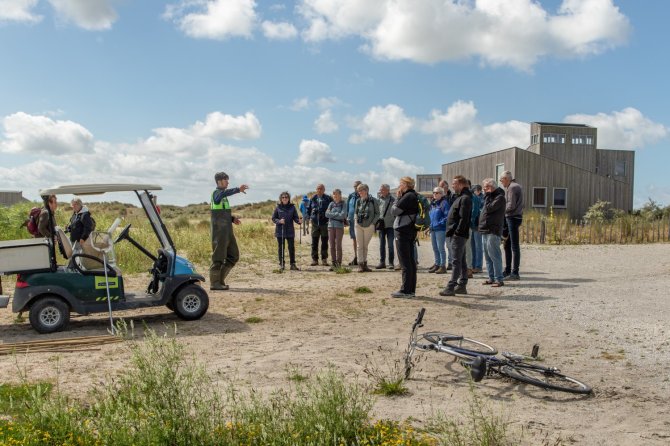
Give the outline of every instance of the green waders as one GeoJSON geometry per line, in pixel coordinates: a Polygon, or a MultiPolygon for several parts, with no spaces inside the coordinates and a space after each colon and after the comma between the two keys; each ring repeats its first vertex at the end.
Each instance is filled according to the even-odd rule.
{"type": "Polygon", "coordinates": [[[232,215],[226,198],[224,198],[220,204],[216,205],[212,202],[211,223],[212,235],[212,263],[210,267],[210,289],[217,290],[224,290],[229,288],[225,283],[226,278],[239,259],[239,249],[234,235],[233,228],[232,215]]]}

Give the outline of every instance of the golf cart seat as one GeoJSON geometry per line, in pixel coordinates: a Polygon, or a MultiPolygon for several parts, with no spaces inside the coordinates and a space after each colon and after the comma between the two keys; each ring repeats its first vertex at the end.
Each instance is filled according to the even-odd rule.
{"type": "Polygon", "coordinates": [[[69,238],[61,227],[57,226],[55,228],[56,234],[60,240],[63,248],[63,254],[66,259],[71,259],[73,252],[73,248],[69,238]]]}
{"type": "Polygon", "coordinates": [[[84,256],[77,256],[75,260],[79,268],[84,271],[104,274],[103,251],[106,251],[107,259],[107,264],[110,266],[120,275],[120,270],[116,267],[115,260],[115,256],[110,234],[106,232],[99,232],[93,231],[83,245],[76,241],[72,252],[75,254],[84,254],[84,256]],[[93,259],[85,256],[91,256],[96,259],[93,259]]]}

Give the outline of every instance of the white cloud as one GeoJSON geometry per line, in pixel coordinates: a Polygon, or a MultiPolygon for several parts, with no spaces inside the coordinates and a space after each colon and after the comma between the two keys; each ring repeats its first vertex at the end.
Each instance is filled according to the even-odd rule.
{"type": "Polygon", "coordinates": [[[498,150],[512,146],[527,147],[530,139],[528,123],[513,120],[501,123],[485,125],[477,120],[477,110],[472,102],[457,101],[449,107],[446,113],[435,109],[431,113],[431,118],[421,126],[424,133],[437,135],[436,144],[444,153],[460,153],[466,155],[473,155],[498,150]]]}
{"type": "Polygon", "coordinates": [[[182,0],[178,3],[167,5],[163,15],[165,19],[174,21],[183,32],[190,37],[219,40],[223,40],[233,37],[251,37],[258,18],[255,9],[257,3],[253,0],[182,0]]]}
{"type": "Polygon", "coordinates": [[[302,140],[299,147],[300,154],[296,160],[296,163],[300,165],[306,166],[323,163],[331,163],[336,161],[333,157],[331,149],[328,144],[322,142],[317,140],[302,140]]]}
{"type": "Polygon", "coordinates": [[[361,133],[353,134],[349,139],[350,142],[356,144],[370,140],[391,141],[395,143],[400,143],[405,135],[410,131],[413,125],[412,120],[406,116],[402,108],[393,104],[384,107],[378,106],[372,107],[362,120],[350,120],[350,126],[361,133]]]}
{"type": "Polygon", "coordinates": [[[405,176],[415,177],[417,173],[421,173],[425,170],[423,168],[393,157],[385,158],[381,162],[385,176],[388,180],[389,184],[392,184],[393,180],[397,180],[402,177],[405,176]]]}
{"type": "Polygon", "coordinates": [[[338,123],[333,120],[332,114],[330,110],[327,110],[321,113],[314,123],[314,127],[316,132],[320,134],[333,133],[339,129],[338,123]]]}
{"type": "Polygon", "coordinates": [[[345,105],[343,101],[336,97],[320,97],[315,102],[316,106],[321,110],[331,109],[337,107],[345,105]]]}
{"type": "Polygon", "coordinates": [[[362,47],[376,58],[394,60],[407,60],[423,63],[431,63],[475,57],[490,65],[506,65],[527,71],[542,57],[556,55],[565,57],[584,56],[596,54],[626,42],[631,28],[628,20],[610,0],[564,0],[556,15],[550,15],[536,0],[484,0],[472,1],[450,0],[372,0],[303,0],[298,10],[310,25],[302,34],[305,41],[315,42],[358,35],[366,44],[362,47]]]}
{"type": "Polygon", "coordinates": [[[577,123],[590,125],[598,129],[598,147],[605,149],[639,149],[668,137],[670,130],[667,126],[652,121],[635,108],[628,107],[620,111],[615,111],[610,114],[600,113],[595,115],[577,114],[566,116],[563,122],[577,123]]]}
{"type": "Polygon", "coordinates": [[[34,13],[33,11],[39,0],[0,0],[0,24],[4,21],[10,22],[20,22],[35,23],[41,21],[43,17],[40,15],[34,13]]]}
{"type": "Polygon", "coordinates": [[[23,112],[17,112],[4,118],[2,122],[5,140],[0,140],[0,151],[11,153],[42,154],[56,155],[78,153],[91,151],[93,147],[93,135],[83,126],[75,122],[63,120],[54,120],[48,117],[30,115],[23,112]]]}
{"type": "Polygon", "coordinates": [[[237,140],[248,139],[258,139],[261,135],[261,126],[259,121],[253,113],[248,112],[243,116],[234,116],[218,112],[214,112],[207,115],[206,121],[203,123],[199,121],[192,126],[193,133],[199,136],[214,138],[219,138],[223,137],[230,138],[237,140]]]}
{"type": "Polygon", "coordinates": [[[49,0],[57,15],[60,19],[66,22],[72,22],[83,29],[90,30],[109,30],[117,19],[117,15],[111,4],[113,0],[49,0]]]}
{"type": "Polygon", "coordinates": [[[261,25],[262,31],[266,38],[273,40],[287,40],[294,39],[299,34],[296,28],[293,24],[286,22],[279,22],[263,21],[261,25]]]}
{"type": "Polygon", "coordinates": [[[295,99],[289,109],[293,111],[299,111],[307,109],[309,106],[309,99],[306,97],[301,98],[295,99]]]}

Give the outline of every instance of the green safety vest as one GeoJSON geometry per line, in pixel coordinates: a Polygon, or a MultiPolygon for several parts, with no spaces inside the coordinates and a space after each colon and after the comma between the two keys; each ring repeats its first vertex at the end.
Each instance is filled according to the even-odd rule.
{"type": "Polygon", "coordinates": [[[229,211],[230,207],[227,197],[223,197],[220,203],[216,204],[214,201],[214,192],[217,192],[213,190],[210,202],[210,206],[211,210],[221,210],[225,209],[229,211]]]}

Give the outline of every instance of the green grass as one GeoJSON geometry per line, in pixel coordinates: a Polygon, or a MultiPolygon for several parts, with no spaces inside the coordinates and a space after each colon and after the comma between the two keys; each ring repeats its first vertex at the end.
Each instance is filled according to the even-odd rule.
{"type": "Polygon", "coordinates": [[[358,294],[365,294],[372,293],[372,291],[369,287],[365,286],[361,286],[354,289],[354,292],[358,294]]]}
{"type": "Polygon", "coordinates": [[[30,400],[36,394],[42,396],[47,394],[52,390],[52,385],[48,383],[42,383],[30,384],[24,383],[15,385],[9,384],[0,384],[0,415],[18,415],[23,411],[30,400]]]}
{"type": "Polygon", "coordinates": [[[248,323],[260,323],[264,321],[261,317],[253,316],[245,319],[245,322],[248,323]]]}

